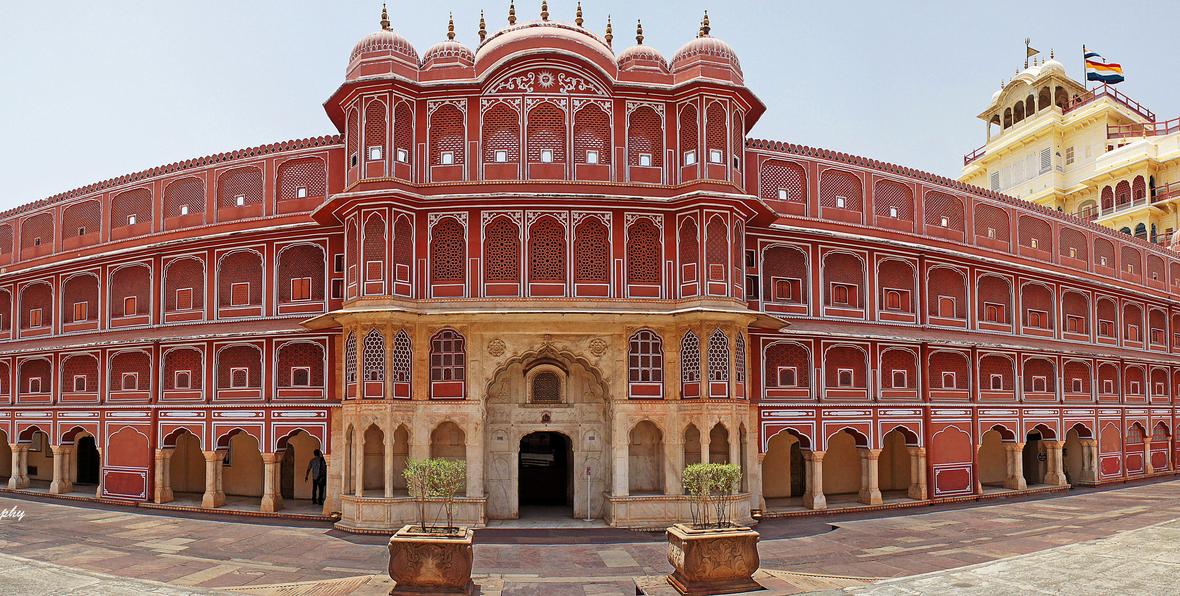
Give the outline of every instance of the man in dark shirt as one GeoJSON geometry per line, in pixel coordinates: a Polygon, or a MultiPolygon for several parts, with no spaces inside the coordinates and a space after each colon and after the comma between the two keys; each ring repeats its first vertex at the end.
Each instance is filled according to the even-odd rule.
{"type": "Polygon", "coordinates": [[[312,484],[312,499],[314,504],[324,504],[327,475],[327,463],[320,450],[316,449],[313,454],[313,458],[309,462],[305,475],[305,482],[310,477],[312,484]]]}

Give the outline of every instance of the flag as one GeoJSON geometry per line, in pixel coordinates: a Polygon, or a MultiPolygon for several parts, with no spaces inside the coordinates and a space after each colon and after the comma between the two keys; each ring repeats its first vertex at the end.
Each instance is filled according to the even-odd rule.
{"type": "Polygon", "coordinates": [[[1086,80],[1101,82],[1107,84],[1116,84],[1125,80],[1123,74],[1123,70],[1120,64],[1116,63],[1106,63],[1103,57],[1095,52],[1085,52],[1084,57],[1086,72],[1086,80]]]}

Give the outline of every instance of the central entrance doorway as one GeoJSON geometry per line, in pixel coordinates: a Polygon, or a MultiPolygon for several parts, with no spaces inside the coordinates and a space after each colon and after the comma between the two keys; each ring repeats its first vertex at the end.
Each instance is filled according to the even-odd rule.
{"type": "Polygon", "coordinates": [[[77,475],[76,484],[98,485],[99,479],[100,457],[96,447],[94,437],[87,435],[78,440],[77,447],[77,475]]]}
{"type": "Polygon", "coordinates": [[[546,515],[572,516],[573,496],[573,459],[571,442],[565,435],[555,432],[535,432],[521,438],[518,462],[518,489],[520,517],[546,515]]]}

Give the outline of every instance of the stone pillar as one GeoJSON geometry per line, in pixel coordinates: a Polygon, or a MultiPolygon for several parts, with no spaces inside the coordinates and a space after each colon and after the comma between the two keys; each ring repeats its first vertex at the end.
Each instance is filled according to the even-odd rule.
{"type": "Polygon", "coordinates": [[[1059,441],[1042,441],[1046,449],[1047,461],[1047,471],[1045,477],[1045,483],[1054,486],[1063,486],[1068,484],[1064,473],[1063,458],[1063,444],[1059,441]]]}
{"type": "Polygon", "coordinates": [[[97,485],[95,493],[96,500],[102,498],[104,486],[104,478],[103,470],[104,466],[103,461],[103,450],[100,448],[95,448],[98,456],[99,466],[97,478],[97,485]]]}
{"type": "Polygon", "coordinates": [[[629,433],[626,422],[617,416],[613,429],[611,447],[613,467],[612,474],[613,484],[611,496],[624,497],[629,496],[629,433]]]}
{"type": "Polygon", "coordinates": [[[1024,443],[1004,443],[1007,459],[1007,477],[1005,481],[1005,487],[1012,490],[1027,490],[1027,484],[1023,474],[1023,451],[1024,443]]]}
{"type": "Polygon", "coordinates": [[[682,436],[671,433],[665,437],[664,448],[665,476],[664,491],[665,495],[683,495],[682,475],[684,466],[684,448],[682,436]]]}
{"type": "Polygon", "coordinates": [[[332,511],[340,511],[339,501],[343,485],[343,475],[333,476],[337,467],[342,467],[333,463],[333,458],[330,454],[324,453],[323,455],[326,466],[327,482],[325,486],[325,493],[322,508],[322,514],[326,516],[331,515],[332,511]]]}
{"type": "Polygon", "coordinates": [[[155,474],[154,503],[161,504],[174,501],[174,493],[171,486],[170,471],[170,461],[173,453],[173,449],[157,449],[155,455],[155,474]]]}
{"type": "Polygon", "coordinates": [[[8,486],[11,489],[20,489],[27,488],[29,484],[29,479],[27,473],[27,453],[30,445],[25,444],[9,443],[12,456],[11,469],[11,474],[8,486]]]}
{"type": "Polygon", "coordinates": [[[911,472],[910,474],[911,482],[907,492],[907,496],[912,499],[923,500],[927,499],[927,476],[926,453],[925,449],[920,447],[908,447],[907,450],[910,454],[911,472]]]}
{"type": "Polygon", "coordinates": [[[384,498],[393,498],[393,479],[394,471],[393,462],[394,444],[396,440],[395,432],[385,433],[383,466],[384,484],[384,498]]]}
{"type": "Polygon", "coordinates": [[[49,489],[49,494],[62,494],[71,492],[72,488],[72,484],[69,477],[69,459],[73,450],[72,446],[68,445],[51,445],[50,448],[53,455],[53,477],[49,489]]]}
{"type": "Polygon", "coordinates": [[[883,499],[879,487],[879,457],[881,450],[862,448],[858,450],[861,461],[861,489],[859,493],[859,501],[864,504],[871,505],[882,505],[883,499]]]}
{"type": "Polygon", "coordinates": [[[821,451],[803,451],[805,461],[806,481],[806,488],[803,498],[804,507],[814,510],[821,510],[826,509],[826,499],[823,493],[822,478],[822,462],[825,452],[821,451]]]}
{"type": "MultiPolygon", "coordinates": [[[[471,433],[467,436],[466,457],[467,483],[466,490],[466,497],[483,497],[485,493],[484,466],[485,432],[482,424],[477,424],[471,433]]],[[[580,470],[574,469],[575,474],[579,474],[580,470]]],[[[585,477],[582,475],[583,482],[585,477]]]]}
{"type": "Polygon", "coordinates": [[[364,497],[364,484],[365,442],[362,432],[359,439],[354,445],[354,471],[353,480],[355,484],[354,488],[356,497],[364,497]]]}
{"type": "Polygon", "coordinates": [[[1083,471],[1081,479],[1084,482],[1097,483],[1098,479],[1098,448],[1096,439],[1091,438],[1080,440],[1083,451],[1083,471]]]}
{"type": "Polygon", "coordinates": [[[281,461],[281,453],[261,453],[264,465],[263,482],[263,493],[260,504],[260,511],[270,513],[281,510],[284,506],[283,499],[281,495],[279,466],[281,461]]]}
{"type": "Polygon", "coordinates": [[[1151,461],[1151,436],[1145,436],[1143,446],[1144,472],[1145,475],[1151,475],[1155,471],[1151,461]]]}
{"type": "Polygon", "coordinates": [[[225,496],[222,486],[222,464],[224,456],[224,451],[203,451],[206,464],[205,483],[205,491],[202,498],[201,508],[216,508],[225,504],[225,496]]]}

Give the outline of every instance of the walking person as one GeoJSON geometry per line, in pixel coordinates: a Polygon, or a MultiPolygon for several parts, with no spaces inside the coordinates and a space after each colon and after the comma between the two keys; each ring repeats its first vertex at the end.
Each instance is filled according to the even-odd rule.
{"type": "Polygon", "coordinates": [[[320,449],[315,449],[312,458],[309,462],[305,475],[305,482],[310,477],[312,484],[312,496],[313,504],[324,504],[327,478],[327,464],[320,449]]]}

